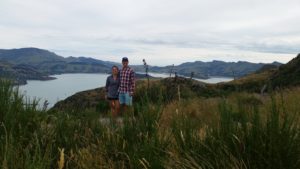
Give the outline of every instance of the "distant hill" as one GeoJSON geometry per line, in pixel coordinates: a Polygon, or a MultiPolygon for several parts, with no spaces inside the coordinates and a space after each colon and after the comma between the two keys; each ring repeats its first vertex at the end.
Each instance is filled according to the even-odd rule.
{"type": "Polygon", "coordinates": [[[42,63],[46,62],[50,63],[51,62],[63,62],[65,59],[63,57],[59,56],[52,52],[46,50],[35,48],[23,48],[19,49],[16,49],[0,50],[0,60],[8,62],[14,64],[25,64],[29,65],[36,66],[42,63]]]}
{"type": "Polygon", "coordinates": [[[112,62],[107,62],[91,58],[81,57],[75,58],[77,57],[69,57],[64,59],[64,61],[60,62],[43,62],[41,63],[37,66],[39,70],[45,72],[49,74],[53,74],[72,73],[107,73],[111,71],[111,67],[114,65],[112,62]]]}
{"type": "Polygon", "coordinates": [[[36,48],[23,48],[19,49],[0,50],[0,60],[7,62],[14,65],[24,64],[25,65],[29,65],[35,67],[39,72],[48,74],[73,73],[102,73],[109,72],[113,63],[111,62],[107,62],[91,58],[81,57],[75,58],[77,57],[71,57],[65,58],[47,50],[40,49],[36,48]]]}
{"type": "Polygon", "coordinates": [[[271,65],[266,65],[254,73],[248,75],[230,82],[218,84],[220,89],[228,91],[239,90],[244,90],[252,92],[261,92],[269,90],[274,90],[278,88],[282,88],[291,87],[295,86],[300,85],[300,54],[298,54],[298,56],[293,59],[286,64],[279,66],[279,67],[271,65]]]}
{"type": "Polygon", "coordinates": [[[48,76],[54,74],[71,73],[105,73],[110,72],[113,62],[107,62],[91,58],[81,57],[71,57],[65,58],[47,50],[40,49],[36,48],[22,48],[18,49],[0,50],[0,77],[8,77],[16,79],[16,83],[25,84],[27,80],[46,80],[53,79],[48,76]]]}
{"type": "Polygon", "coordinates": [[[27,80],[51,80],[56,78],[50,77],[46,74],[40,73],[35,67],[23,64],[16,65],[12,65],[8,63],[1,61],[0,62],[0,77],[13,80],[13,83],[16,84],[26,84],[27,80]]]}
{"type": "MultiPolygon", "coordinates": [[[[44,75],[60,74],[65,73],[109,73],[113,65],[121,66],[121,64],[117,63],[99,60],[91,58],[83,57],[72,57],[72,56],[65,58],[47,50],[40,49],[36,48],[23,48],[19,49],[0,50],[0,61],[8,63],[12,66],[22,65],[23,68],[33,69],[38,72],[44,75]]],[[[194,78],[206,79],[212,76],[240,77],[241,77],[256,71],[263,67],[263,66],[267,64],[259,63],[259,64],[247,62],[227,62],[219,61],[205,62],[197,61],[195,62],[189,62],[178,65],[173,67],[174,66],[157,67],[159,66],[150,66],[149,69],[150,72],[166,73],[170,73],[171,69],[179,75],[187,76],[190,77],[193,71],[194,78]]],[[[131,65],[138,72],[144,72],[144,65],[131,65]]],[[[280,63],[271,63],[271,65],[280,65],[280,63]]],[[[30,77],[28,75],[23,77],[30,77]]]]}
{"type": "MultiPolygon", "coordinates": [[[[282,64],[275,62],[268,64],[261,63],[255,64],[257,63],[243,62],[242,61],[236,62],[229,62],[217,61],[207,62],[197,61],[195,62],[189,62],[181,64],[177,66],[170,66],[160,67],[154,66],[149,68],[150,72],[170,73],[173,68],[173,72],[177,72],[180,75],[190,77],[192,72],[194,73],[194,77],[204,79],[214,76],[233,77],[238,78],[257,71],[266,65],[271,65],[275,67],[277,67],[282,64]]],[[[134,68],[142,70],[145,69],[141,66],[137,66],[134,68]]]]}

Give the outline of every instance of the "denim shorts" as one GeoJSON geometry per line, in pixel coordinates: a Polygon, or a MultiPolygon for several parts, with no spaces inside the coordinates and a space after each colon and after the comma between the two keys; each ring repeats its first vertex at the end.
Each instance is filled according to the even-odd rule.
{"type": "Polygon", "coordinates": [[[129,95],[129,93],[119,93],[119,100],[120,104],[124,104],[128,106],[131,106],[132,104],[132,96],[129,95]]]}

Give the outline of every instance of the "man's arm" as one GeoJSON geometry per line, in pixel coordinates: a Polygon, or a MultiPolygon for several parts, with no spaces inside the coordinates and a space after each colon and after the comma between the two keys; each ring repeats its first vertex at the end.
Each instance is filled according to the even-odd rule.
{"type": "Polygon", "coordinates": [[[132,70],[130,74],[130,83],[131,81],[130,88],[130,92],[131,96],[133,96],[135,89],[135,74],[133,70],[132,70]]]}

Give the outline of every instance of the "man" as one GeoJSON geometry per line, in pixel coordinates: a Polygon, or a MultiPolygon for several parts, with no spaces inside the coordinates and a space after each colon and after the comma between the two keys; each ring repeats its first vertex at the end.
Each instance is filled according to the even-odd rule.
{"type": "Polygon", "coordinates": [[[123,66],[121,71],[120,69],[120,77],[119,96],[119,101],[122,106],[124,112],[126,111],[128,106],[132,106],[132,98],[134,94],[135,88],[135,74],[133,70],[133,69],[128,66],[128,59],[129,58],[125,57],[123,58],[122,59],[122,64],[123,66]]]}

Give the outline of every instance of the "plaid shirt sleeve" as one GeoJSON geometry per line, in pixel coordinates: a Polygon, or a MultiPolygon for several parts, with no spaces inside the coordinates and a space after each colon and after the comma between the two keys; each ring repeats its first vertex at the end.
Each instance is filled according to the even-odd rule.
{"type": "Polygon", "coordinates": [[[133,70],[131,70],[130,75],[130,83],[131,81],[130,88],[130,93],[133,94],[135,90],[135,74],[133,70]]]}

